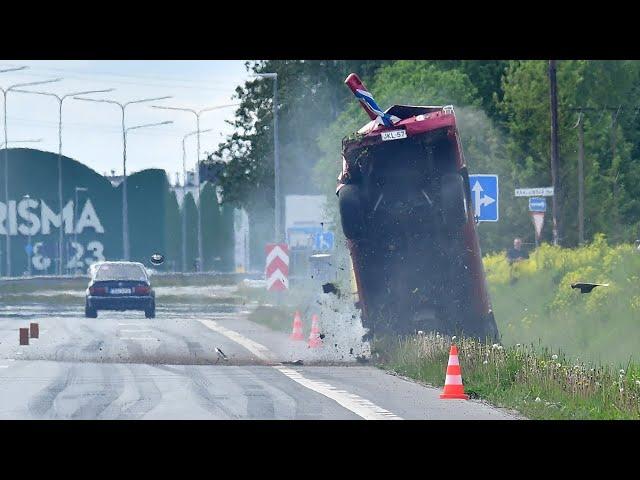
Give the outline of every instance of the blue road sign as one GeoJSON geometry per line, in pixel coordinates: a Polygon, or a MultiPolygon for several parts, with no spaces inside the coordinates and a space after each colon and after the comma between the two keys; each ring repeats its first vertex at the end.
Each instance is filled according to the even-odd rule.
{"type": "Polygon", "coordinates": [[[314,250],[321,251],[330,251],[334,249],[334,233],[330,231],[326,231],[315,234],[314,245],[314,250]]]}
{"type": "Polygon", "coordinates": [[[29,242],[25,247],[25,251],[28,256],[32,255],[33,251],[33,247],[29,242]]]}
{"type": "Polygon", "coordinates": [[[497,222],[499,218],[499,190],[498,175],[492,174],[478,174],[469,176],[474,212],[474,216],[481,222],[497,222]]]}
{"type": "Polygon", "coordinates": [[[534,212],[546,212],[546,199],[543,197],[530,197],[529,200],[529,211],[534,212]]]}

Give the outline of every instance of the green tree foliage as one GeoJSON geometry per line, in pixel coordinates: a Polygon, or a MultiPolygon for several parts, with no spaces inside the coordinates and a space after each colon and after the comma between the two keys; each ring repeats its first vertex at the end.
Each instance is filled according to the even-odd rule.
{"type": "Polygon", "coordinates": [[[186,215],[186,249],[187,271],[196,271],[195,265],[194,263],[198,257],[197,234],[197,209],[195,201],[191,193],[187,193],[184,198],[181,211],[181,215],[186,215]]]}
{"type": "MultiPolygon", "coordinates": [[[[638,89],[640,77],[640,63],[633,61],[558,61],[560,166],[563,195],[560,199],[561,217],[565,232],[564,245],[577,244],[577,131],[574,127],[579,113],[571,109],[583,107],[585,116],[585,225],[588,238],[597,232],[605,232],[613,241],[630,240],[637,232],[640,213],[637,161],[633,158],[639,147],[638,122],[634,109],[640,102],[638,89]],[[606,107],[618,109],[622,105],[622,110],[617,113],[617,128],[612,129],[612,115],[616,115],[616,111],[607,111],[606,107]],[[615,138],[615,158],[612,152],[615,138]]],[[[499,107],[505,118],[503,125],[508,137],[508,151],[519,186],[545,186],[550,184],[549,148],[549,88],[547,76],[547,61],[512,61],[508,68],[503,82],[504,97],[499,107]]],[[[547,240],[550,233],[547,227],[547,240]]]]}
{"type": "MultiPolygon", "coordinates": [[[[341,113],[351,94],[341,83],[352,70],[371,74],[383,61],[355,61],[333,60],[308,61],[302,60],[271,60],[247,63],[247,70],[253,73],[274,72],[278,74],[278,107],[280,158],[282,175],[281,186],[283,194],[316,193],[320,190],[310,179],[310,173],[321,153],[316,142],[317,135],[341,113]]],[[[227,138],[210,157],[211,160],[222,159],[228,163],[220,182],[224,200],[246,208],[257,224],[256,233],[274,231],[267,224],[272,221],[274,205],[273,144],[273,79],[255,78],[236,88],[235,98],[241,102],[232,121],[234,133],[227,138]]],[[[252,259],[263,255],[264,243],[274,240],[272,234],[257,239],[252,252],[252,259]]]]}
{"type": "Polygon", "coordinates": [[[221,221],[217,195],[214,186],[207,182],[202,190],[200,201],[202,207],[202,228],[203,244],[204,262],[203,266],[206,271],[211,270],[216,270],[217,264],[216,258],[220,257],[221,229],[221,221]]]}

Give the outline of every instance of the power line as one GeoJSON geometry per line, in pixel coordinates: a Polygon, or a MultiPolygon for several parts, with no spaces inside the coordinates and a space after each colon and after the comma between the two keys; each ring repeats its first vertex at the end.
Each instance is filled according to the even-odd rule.
{"type": "MultiPolygon", "coordinates": [[[[113,79],[99,79],[100,75],[92,74],[85,74],[89,79],[71,75],[65,75],[65,79],[72,79],[86,82],[103,83],[115,83],[127,85],[152,87],[163,88],[174,88],[192,90],[201,90],[223,92],[234,92],[236,86],[227,88],[221,87],[215,87],[200,85],[181,85],[173,83],[147,83],[130,81],[113,79]]],[[[43,73],[21,72],[21,75],[36,77],[50,77],[50,74],[43,73]]],[[[140,77],[131,77],[135,79],[140,77]]]]}

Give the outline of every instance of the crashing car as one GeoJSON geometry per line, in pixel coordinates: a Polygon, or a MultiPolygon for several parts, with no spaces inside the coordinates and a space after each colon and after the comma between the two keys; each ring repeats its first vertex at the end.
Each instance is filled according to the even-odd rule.
{"type": "Polygon", "coordinates": [[[372,120],[355,134],[345,138],[342,143],[342,170],[338,178],[337,194],[342,227],[348,243],[362,314],[363,326],[369,330],[369,334],[390,332],[404,334],[426,331],[498,339],[498,332],[488,294],[473,209],[468,173],[452,106],[425,106],[395,105],[383,112],[355,73],[345,80],[372,120]]]}

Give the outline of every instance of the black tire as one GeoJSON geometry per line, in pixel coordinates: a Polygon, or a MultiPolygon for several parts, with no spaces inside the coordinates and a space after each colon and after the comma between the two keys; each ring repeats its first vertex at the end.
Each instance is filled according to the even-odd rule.
{"type": "Polygon", "coordinates": [[[155,318],[155,301],[149,308],[145,309],[145,317],[151,319],[151,318],[155,318]]]}
{"type": "Polygon", "coordinates": [[[86,303],[85,305],[85,317],[88,318],[97,318],[98,314],[97,313],[97,309],[93,308],[90,308],[86,303]]]}
{"type": "Polygon", "coordinates": [[[346,184],[338,191],[340,212],[342,228],[346,238],[352,240],[359,240],[364,237],[365,227],[365,221],[361,198],[360,188],[356,185],[350,184],[346,184]]]}
{"type": "Polygon", "coordinates": [[[458,174],[447,174],[442,176],[441,189],[441,206],[444,226],[450,230],[458,229],[466,223],[468,218],[467,202],[464,185],[464,180],[462,176],[458,174]]]}

